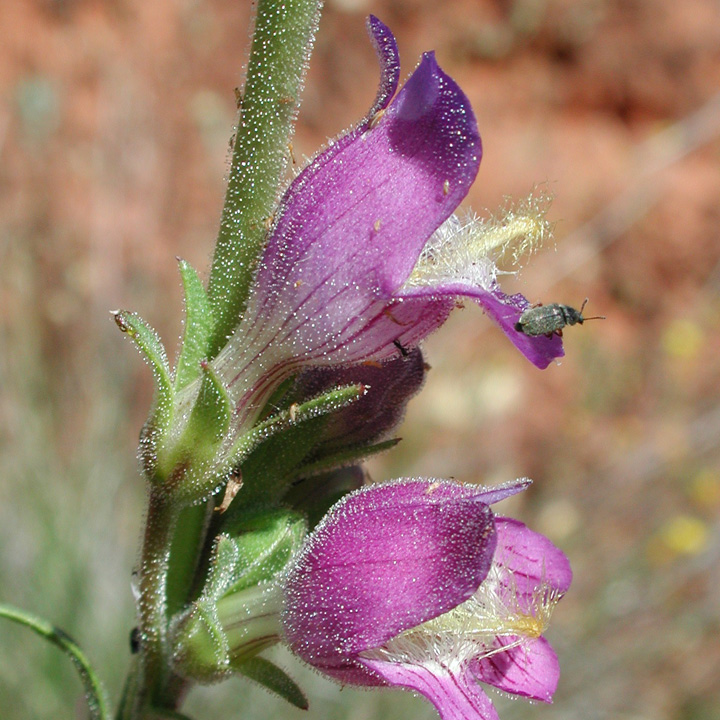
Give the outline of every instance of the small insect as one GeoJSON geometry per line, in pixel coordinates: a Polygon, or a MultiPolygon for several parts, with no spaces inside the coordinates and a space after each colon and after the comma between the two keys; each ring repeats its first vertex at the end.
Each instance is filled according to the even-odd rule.
{"type": "Polygon", "coordinates": [[[583,317],[582,312],[588,301],[587,297],[579,310],[566,305],[555,303],[530,307],[523,312],[515,326],[515,330],[531,337],[543,335],[550,337],[554,334],[562,337],[562,329],[568,325],[583,324],[586,320],[605,319],[605,316],[583,317]]]}

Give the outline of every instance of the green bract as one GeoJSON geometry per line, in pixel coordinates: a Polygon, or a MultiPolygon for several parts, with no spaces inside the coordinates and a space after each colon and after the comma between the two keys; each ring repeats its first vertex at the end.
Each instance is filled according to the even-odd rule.
{"type": "MultiPolygon", "coordinates": [[[[248,514],[236,522],[230,532],[219,535],[216,540],[205,584],[199,598],[172,621],[172,643],[175,668],[181,675],[200,682],[213,682],[235,671],[243,672],[244,664],[258,653],[277,642],[280,634],[279,615],[281,596],[276,580],[303,543],[306,532],[306,522],[300,515],[286,510],[265,510],[248,514]]],[[[255,664],[245,668],[250,673],[261,670],[255,664]]]]}

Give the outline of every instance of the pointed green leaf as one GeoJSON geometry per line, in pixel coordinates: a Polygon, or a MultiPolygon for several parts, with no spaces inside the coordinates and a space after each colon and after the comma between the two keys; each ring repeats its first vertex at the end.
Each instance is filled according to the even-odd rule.
{"type": "Polygon", "coordinates": [[[208,343],[213,330],[214,323],[212,311],[204,286],[197,273],[191,265],[183,260],[179,260],[179,267],[184,289],[185,301],[185,323],[183,340],[175,374],[175,387],[176,391],[188,385],[199,377],[201,373],[200,362],[208,356],[208,343]]]}
{"type": "Polygon", "coordinates": [[[107,702],[104,689],[88,659],[74,640],[63,631],[44,620],[19,609],[5,605],[0,605],[0,616],[27,627],[65,652],[76,666],[86,694],[91,720],[109,720],[111,716],[107,702]]]}
{"type": "Polygon", "coordinates": [[[144,356],[153,373],[155,384],[155,393],[154,406],[147,423],[152,426],[154,432],[161,431],[168,426],[171,418],[173,393],[172,382],[166,351],[157,333],[136,313],[123,310],[119,310],[112,313],[118,328],[129,336],[144,356]]]}
{"type": "Polygon", "coordinates": [[[250,679],[262,685],[294,706],[302,710],[308,710],[309,704],[301,689],[283,670],[265,658],[254,657],[235,666],[236,670],[250,679]]]}

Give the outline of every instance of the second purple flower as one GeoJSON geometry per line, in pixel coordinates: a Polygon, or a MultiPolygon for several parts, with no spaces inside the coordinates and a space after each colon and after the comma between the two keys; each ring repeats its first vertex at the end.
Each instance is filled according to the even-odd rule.
{"type": "Polygon", "coordinates": [[[553,609],[570,585],[572,574],[566,556],[547,539],[514,520],[494,516],[488,506],[523,489],[528,484],[521,481],[503,488],[489,489],[437,480],[405,480],[364,488],[336,504],[312,534],[286,576],[283,618],[286,641],[299,656],[322,672],[344,683],[368,686],[389,685],[415,690],[434,703],[443,720],[498,720],[491,702],[478,685],[478,681],[521,696],[550,703],[560,674],[556,655],[542,635],[548,626],[553,609]]]}

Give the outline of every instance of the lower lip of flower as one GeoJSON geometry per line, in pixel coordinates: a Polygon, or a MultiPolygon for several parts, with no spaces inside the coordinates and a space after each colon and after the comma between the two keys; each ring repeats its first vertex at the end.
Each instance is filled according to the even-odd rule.
{"type": "Polygon", "coordinates": [[[363,658],[422,664],[431,658],[445,663],[484,658],[542,637],[549,626],[552,614],[562,595],[556,589],[541,581],[529,597],[521,600],[516,590],[499,582],[500,574],[493,570],[470,599],[448,612],[423,624],[407,630],[391,640],[383,647],[363,653],[363,658]],[[498,643],[498,638],[504,638],[506,642],[498,643]]]}

